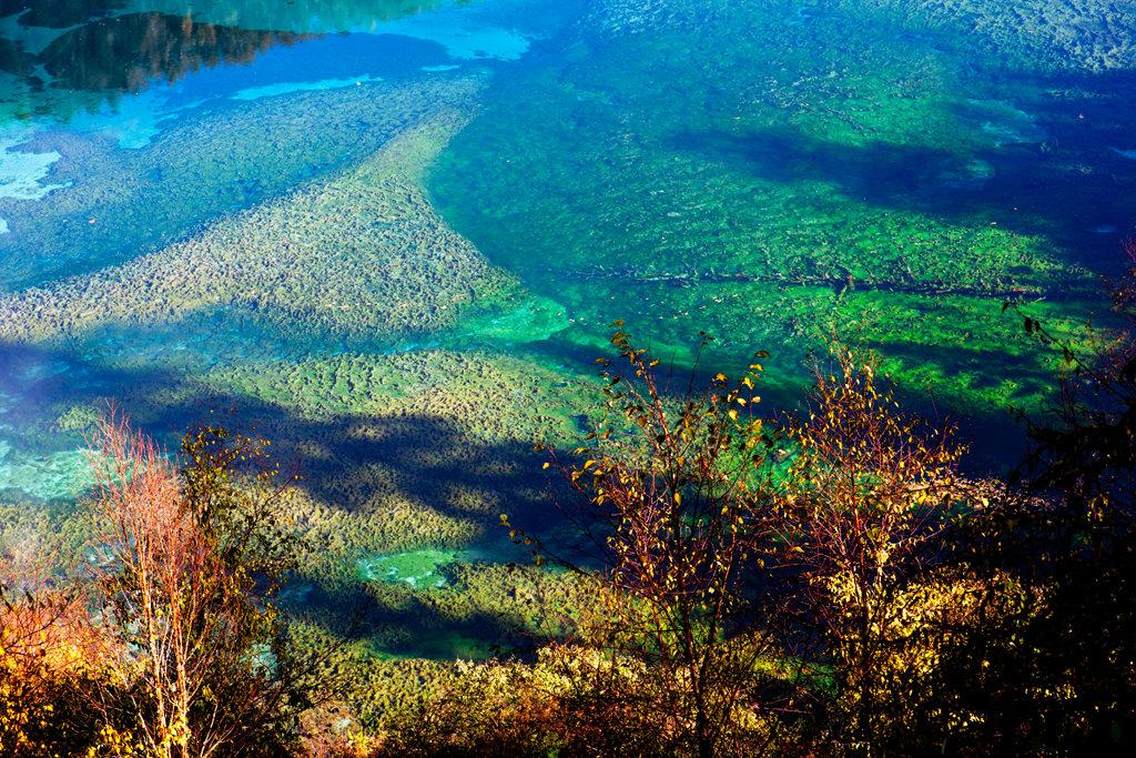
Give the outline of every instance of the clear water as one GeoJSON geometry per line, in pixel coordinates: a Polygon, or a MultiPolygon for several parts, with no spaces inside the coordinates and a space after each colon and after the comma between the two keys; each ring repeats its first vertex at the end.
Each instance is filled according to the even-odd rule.
{"type": "Polygon", "coordinates": [[[1040,407],[1052,391],[1053,359],[1028,342],[1000,304],[1018,294],[1054,329],[1082,342],[1079,323],[1108,323],[1100,281],[1123,266],[1122,242],[1136,222],[1136,6],[1106,0],[296,0],[1,0],[0,5],[0,498],[35,503],[74,498],[85,486],[83,439],[94,413],[112,399],[170,445],[185,425],[210,416],[264,433],[305,468],[304,510],[327,545],[327,561],[349,567],[363,555],[416,555],[497,541],[496,515],[505,509],[540,524],[548,508],[532,438],[567,445],[592,394],[587,377],[616,317],[682,370],[694,364],[698,332],[717,337],[698,366],[729,371],[759,347],[771,351],[769,406],[791,404],[808,378],[808,359],[832,339],[876,350],[904,395],[923,410],[960,419],[984,465],[1008,466],[1022,440],[1007,409],[1040,407]]]}

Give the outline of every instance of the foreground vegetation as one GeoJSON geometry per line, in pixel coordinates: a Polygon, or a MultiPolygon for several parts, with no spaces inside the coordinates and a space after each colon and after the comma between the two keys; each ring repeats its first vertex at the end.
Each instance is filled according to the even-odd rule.
{"type": "MultiPolygon", "coordinates": [[[[7,754],[175,755],[586,754],[1047,754],[1116,749],[1136,737],[1133,487],[1136,470],[1136,347],[1126,335],[1101,360],[1085,361],[1023,310],[1025,330],[1070,365],[1061,407],[1031,423],[1034,451],[1011,482],[967,476],[964,448],[950,429],[904,414],[866,357],[839,348],[818,369],[807,409],[793,416],[760,413],[763,354],[737,379],[717,373],[701,392],[669,375],[619,327],[612,340],[619,357],[603,362],[605,402],[579,449],[549,452],[548,468],[561,470],[576,498],[563,501],[564,516],[594,539],[570,553],[500,516],[511,539],[532,549],[537,565],[560,565],[525,584],[513,577],[514,606],[538,596],[557,610],[525,621],[545,626],[533,651],[477,663],[374,660],[304,614],[282,612],[276,598],[309,547],[284,506],[293,478],[270,466],[264,443],[207,427],[187,435],[175,464],[113,410],[96,428],[91,465],[96,486],[85,508],[85,542],[4,536],[0,625],[0,752],[7,754]],[[430,684],[416,699],[400,698],[394,671],[430,684]],[[72,545],[55,555],[48,544],[72,545]]],[[[1132,318],[1136,288],[1118,292],[1117,309],[1132,318]]]]}

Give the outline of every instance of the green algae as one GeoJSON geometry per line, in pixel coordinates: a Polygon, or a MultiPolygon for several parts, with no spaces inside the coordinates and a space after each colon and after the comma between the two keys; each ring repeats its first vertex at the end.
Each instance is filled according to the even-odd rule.
{"type": "Polygon", "coordinates": [[[9,442],[0,438],[0,493],[14,490],[41,501],[74,500],[92,486],[93,482],[87,450],[69,450],[46,453],[30,453],[14,450],[9,442]]]}
{"type": "Polygon", "coordinates": [[[84,404],[80,405],[73,405],[60,414],[55,424],[61,431],[88,432],[94,430],[102,415],[101,411],[92,405],[84,404]]]}
{"type": "Polygon", "coordinates": [[[303,575],[316,581],[354,582],[354,565],[360,556],[414,552],[425,548],[452,550],[500,540],[499,513],[516,513],[521,523],[547,524],[556,519],[555,499],[564,494],[558,480],[540,476],[543,456],[533,450],[534,442],[566,447],[578,439],[580,409],[590,407],[599,390],[594,379],[544,365],[534,358],[487,353],[434,350],[382,355],[357,353],[318,358],[224,365],[173,386],[165,379],[139,384],[118,396],[119,404],[141,423],[152,423],[173,408],[192,408],[196,418],[217,409],[270,441],[282,461],[298,461],[302,479],[282,500],[282,521],[293,524],[302,540],[303,575]]]}
{"type": "Polygon", "coordinates": [[[357,565],[360,579],[365,582],[375,581],[390,582],[404,582],[415,588],[426,587],[442,588],[448,583],[441,569],[452,563],[457,556],[456,552],[425,548],[419,550],[393,554],[368,556],[357,560],[357,565]]]}
{"type": "Polygon", "coordinates": [[[0,500],[0,555],[6,562],[6,581],[30,581],[33,589],[42,578],[41,570],[58,571],[61,575],[71,573],[89,559],[91,519],[89,513],[70,504],[37,502],[0,500]]]}
{"type": "MultiPolygon", "coordinates": [[[[921,348],[885,364],[915,393],[930,390],[957,413],[995,415],[1009,404],[1038,407],[1052,363],[1028,357],[999,311],[1003,300],[1024,297],[1052,300],[1048,313],[1064,324],[1088,319],[1097,283],[1083,248],[1084,232],[1065,221],[1110,211],[1131,219],[1136,210],[1085,169],[1083,146],[1051,137],[1073,119],[1051,92],[987,77],[962,62],[942,38],[951,29],[912,31],[909,19],[887,3],[699,3],[663,0],[649,3],[598,2],[561,43],[563,53],[490,88],[480,116],[454,140],[428,175],[430,190],[446,217],[496,264],[515,273],[528,289],[561,302],[574,321],[561,341],[597,345],[612,318],[624,318],[635,333],[667,345],[690,345],[702,329],[718,337],[702,360],[737,365],[756,347],[772,351],[781,370],[772,378],[776,394],[792,398],[808,379],[801,364],[833,338],[899,351],[921,348]],[[1058,207],[1047,199],[1058,181],[1085,187],[1058,207]],[[989,346],[980,369],[965,348],[978,339],[989,346]],[[976,373],[1004,368],[1004,381],[979,380],[976,373]],[[482,202],[464,202],[471,189],[482,202]]],[[[1015,10],[1001,7],[1000,23],[1011,23],[1015,10]]]]}
{"type": "Polygon", "coordinates": [[[472,344],[499,343],[514,345],[544,341],[571,328],[571,322],[565,308],[556,300],[540,296],[528,296],[516,302],[482,308],[465,314],[458,325],[440,337],[446,344],[458,349],[472,344]]]}
{"type": "MultiPolygon", "coordinates": [[[[469,562],[455,559],[451,551],[422,550],[394,555],[369,557],[359,560],[358,584],[340,588],[340,596],[327,596],[333,608],[343,594],[361,591],[377,607],[368,636],[368,652],[381,660],[393,657],[484,658],[536,638],[551,639],[566,632],[566,620],[576,615],[587,600],[587,582],[572,574],[507,563],[469,562]]],[[[333,617],[323,625],[334,631],[339,620],[333,617]]]]}

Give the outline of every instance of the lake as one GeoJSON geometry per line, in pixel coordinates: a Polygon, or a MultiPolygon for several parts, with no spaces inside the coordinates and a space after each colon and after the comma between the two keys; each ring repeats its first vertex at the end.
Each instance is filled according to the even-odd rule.
{"type": "MultiPolygon", "coordinates": [[[[980,467],[1002,469],[1015,463],[1024,435],[1011,410],[1037,411],[1054,398],[1058,358],[1027,337],[1009,299],[1075,345],[1093,349],[1083,324],[1110,325],[1103,282],[1127,263],[1123,244],[1136,223],[1136,5],[1101,0],[245,0],[1,0],[0,5],[0,501],[65,514],[88,485],[84,438],[111,401],[173,449],[186,426],[206,420],[263,435],[304,473],[292,506],[314,544],[301,599],[319,582],[394,582],[399,592],[465,593],[453,615],[434,620],[469,655],[485,628],[452,623],[475,613],[510,560],[524,560],[499,534],[498,513],[574,538],[550,516],[550,491],[534,441],[570,448],[598,395],[594,359],[605,354],[612,321],[619,319],[678,376],[736,372],[756,349],[770,351],[764,398],[770,410],[792,407],[833,343],[879,352],[881,367],[915,409],[959,422],[980,467]]],[[[442,632],[422,649],[390,629],[412,622],[389,616],[377,636],[381,650],[446,655],[442,632]]]]}

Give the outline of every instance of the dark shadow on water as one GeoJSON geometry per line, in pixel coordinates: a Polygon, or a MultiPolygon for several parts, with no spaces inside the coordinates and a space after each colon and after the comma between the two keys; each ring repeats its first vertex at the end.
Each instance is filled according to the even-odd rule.
{"type": "Polygon", "coordinates": [[[844,195],[879,205],[898,204],[903,197],[919,192],[932,178],[952,164],[950,153],[922,147],[879,142],[853,147],[833,142],[828,142],[786,129],[745,134],[735,134],[725,131],[686,132],[673,137],[669,145],[676,150],[693,152],[744,167],[763,179],[786,184],[804,181],[824,181],[836,184],[844,195]]]}
{"type": "MultiPolygon", "coordinates": [[[[3,420],[17,431],[17,441],[44,452],[72,449],[82,440],[77,433],[52,430],[48,421],[62,407],[117,399],[145,430],[174,450],[182,431],[204,421],[271,439],[274,456],[285,468],[296,462],[303,477],[297,485],[323,504],[345,510],[361,507],[376,493],[397,498],[470,525],[480,535],[473,547],[483,547],[495,560],[525,563],[530,559],[523,549],[504,551],[498,513],[509,512],[515,525],[542,536],[553,536],[553,547],[585,562],[596,557],[580,530],[556,508],[578,502],[556,473],[541,471],[543,456],[522,442],[486,442],[446,418],[420,413],[389,416],[350,415],[311,419],[247,395],[211,393],[192,388],[192,376],[160,369],[111,369],[64,349],[0,345],[0,392],[14,399],[3,420]],[[371,471],[380,467],[385,473],[378,481],[371,471]],[[20,429],[33,432],[21,441],[20,429]]],[[[477,611],[456,621],[415,597],[386,606],[359,584],[318,586],[303,602],[303,612],[329,629],[358,639],[373,638],[389,654],[449,656],[468,651],[517,650],[532,642],[524,619],[477,611]]],[[[974,472],[1003,470],[1015,463],[1025,436],[1007,411],[965,418],[964,439],[976,444],[969,463],[974,472]]],[[[991,378],[985,387],[1007,374],[1027,375],[1029,382],[1047,382],[1028,360],[1008,363],[1004,354],[975,351],[952,354],[955,370],[991,378]]],[[[552,361],[583,373],[594,372],[598,350],[556,337],[524,348],[538,363],[552,361]]],[[[940,348],[893,342],[865,346],[913,365],[943,362],[940,348]]],[[[693,374],[679,367],[664,380],[674,393],[707,386],[712,374],[723,367],[708,359],[693,374]]],[[[936,398],[903,396],[904,405],[939,424],[954,414],[938,406],[936,398]]],[[[800,405],[801,396],[766,397],[768,413],[800,405]]]]}
{"type": "Polygon", "coordinates": [[[847,198],[881,207],[912,211],[946,222],[977,226],[992,224],[1022,234],[1043,236],[1059,247],[1066,258],[1103,273],[1115,273],[1124,262],[1118,241],[1136,227],[1136,161],[1118,151],[1136,149],[1130,126],[1136,121],[1136,71],[1095,76],[1017,77],[1010,92],[1032,92],[1035,98],[1017,107],[1011,102],[983,100],[963,101],[954,114],[965,128],[987,132],[1000,146],[963,156],[919,145],[871,141],[856,145],[829,141],[787,127],[756,132],[708,131],[672,134],[669,147],[737,167],[765,181],[788,184],[811,181],[828,182],[847,198]]]}
{"type": "MultiPolygon", "coordinates": [[[[389,602],[383,602],[361,585],[316,587],[305,597],[303,606],[292,609],[310,623],[314,623],[340,639],[352,642],[369,641],[378,654],[441,659],[480,658],[497,655],[529,656],[546,637],[533,633],[520,615],[495,613],[480,609],[455,618],[448,616],[424,598],[394,591],[389,602]]],[[[455,592],[462,588],[451,588],[440,592],[455,592]]]]}
{"type": "MultiPolygon", "coordinates": [[[[15,401],[4,418],[19,445],[44,453],[75,448],[82,440],[81,433],[55,430],[51,420],[61,406],[104,403],[112,399],[145,430],[173,451],[185,429],[206,422],[271,440],[273,457],[286,470],[295,463],[302,479],[295,485],[329,507],[347,510],[363,507],[374,494],[396,499],[468,524],[478,537],[470,547],[496,561],[530,562],[530,553],[507,542],[498,514],[509,513],[515,526],[551,539],[555,550],[579,549],[582,545],[558,509],[573,497],[559,475],[542,469],[543,455],[519,442],[486,442],[446,418],[422,414],[387,416],[347,415],[317,420],[299,417],[278,406],[240,395],[198,392],[179,400],[151,399],[151,393],[183,386],[187,377],[163,370],[109,370],[66,351],[0,344],[0,391],[15,401]],[[367,478],[374,466],[390,474],[377,480],[367,478]]],[[[387,653],[447,657],[525,646],[524,620],[496,617],[483,610],[457,621],[443,617],[416,598],[399,607],[384,607],[359,584],[342,589],[319,589],[305,601],[304,614],[318,616],[329,628],[358,638],[377,636],[387,653]]]]}

